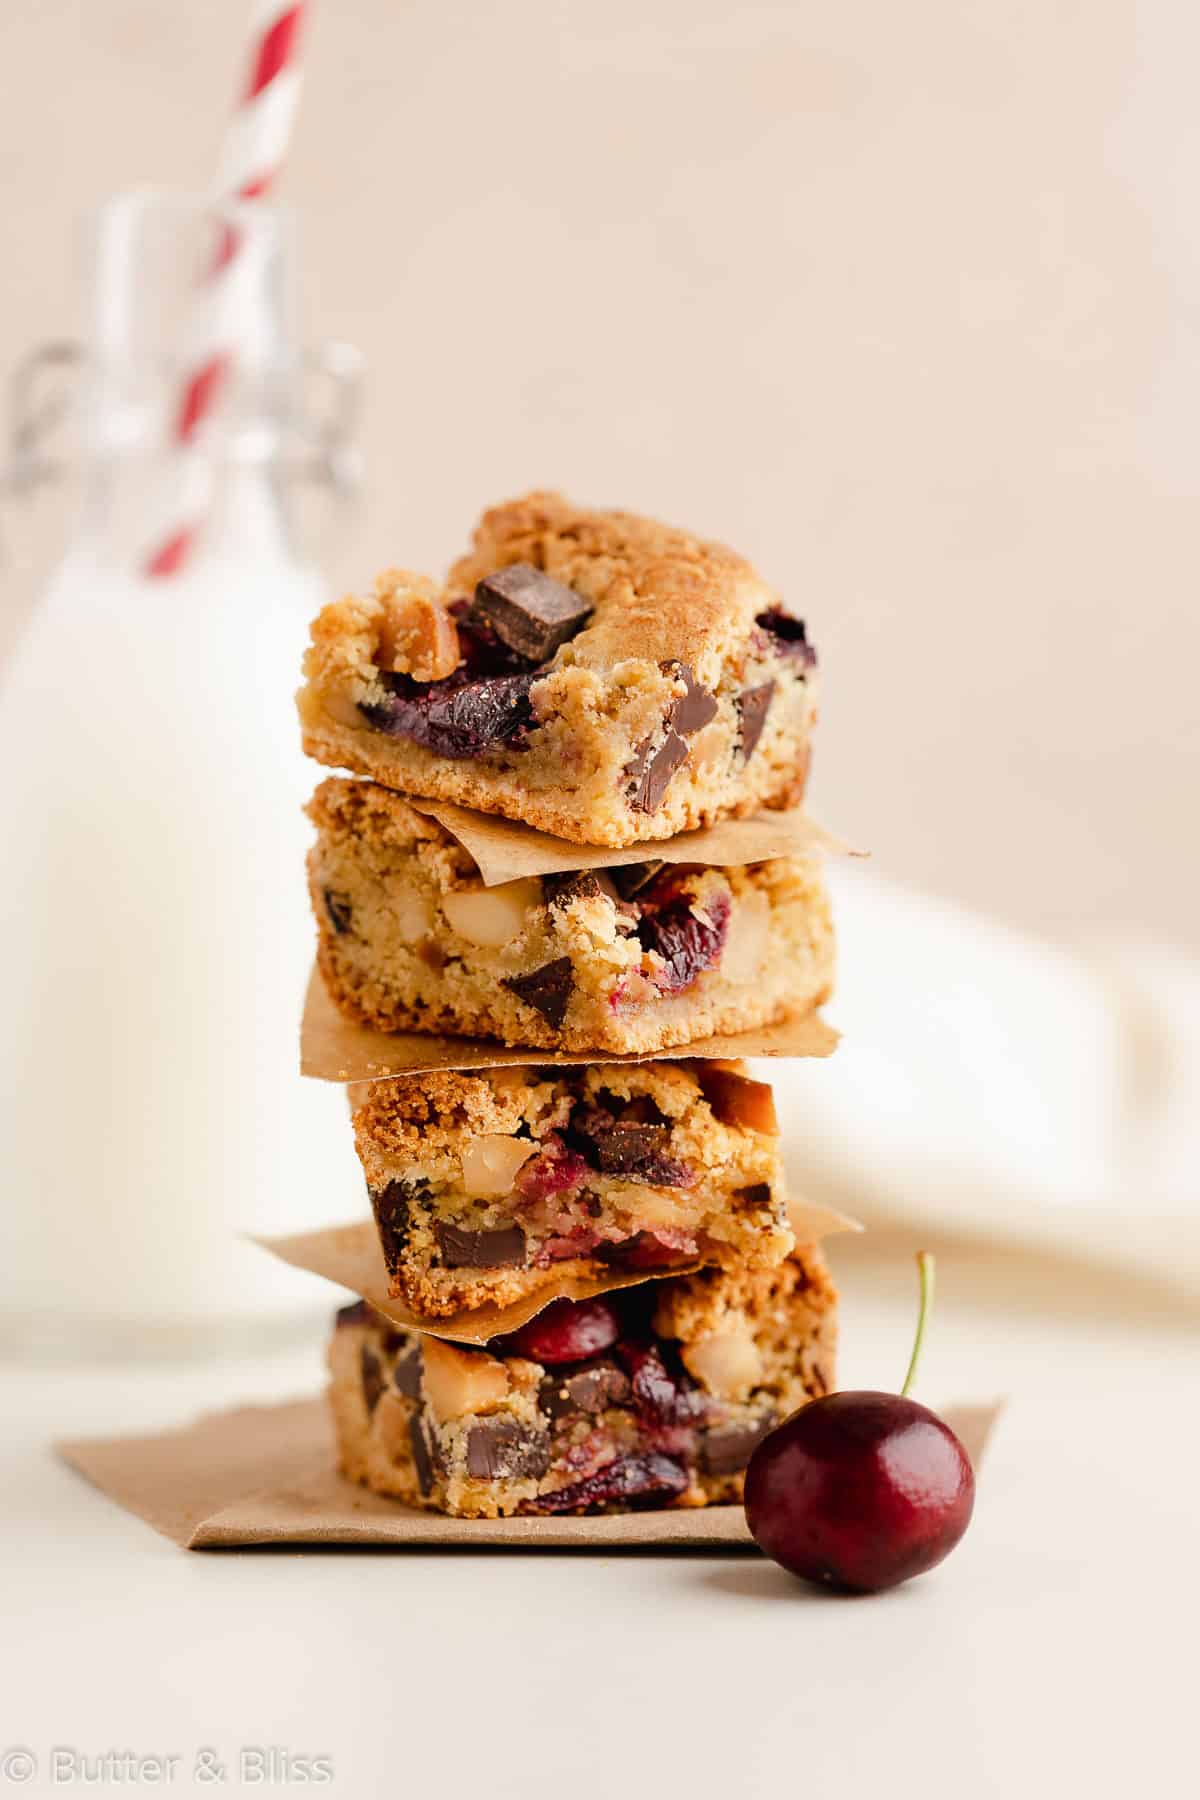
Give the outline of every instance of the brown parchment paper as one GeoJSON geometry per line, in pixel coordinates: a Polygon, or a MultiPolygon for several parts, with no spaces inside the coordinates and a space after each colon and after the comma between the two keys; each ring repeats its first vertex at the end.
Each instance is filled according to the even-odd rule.
{"type": "MultiPolygon", "coordinates": [[[[401,1328],[477,1345],[516,1330],[557,1298],[580,1300],[664,1278],[664,1271],[610,1274],[598,1279],[578,1279],[565,1274],[550,1277],[535,1295],[503,1307],[490,1305],[431,1321],[417,1316],[388,1294],[388,1277],[374,1223],[365,1221],[300,1234],[253,1238],[258,1245],[291,1266],[313,1273],[353,1292],[401,1328]]],[[[810,1243],[837,1232],[862,1230],[858,1222],[828,1208],[790,1200],[788,1218],[799,1242],[810,1243]]],[[[694,1260],[668,1272],[671,1276],[690,1274],[703,1265],[694,1260]]]]}
{"type": "Polygon", "coordinates": [[[627,1054],[558,1051],[534,1047],[509,1047],[487,1039],[476,1040],[411,1033],[384,1033],[346,1019],[337,1011],[314,967],[308,986],[301,1029],[301,1072],[307,1076],[338,1083],[444,1070],[457,1070],[533,1064],[539,1066],[630,1063],[658,1060],[825,1057],[834,1051],[840,1036],[815,1012],[795,1016],[778,1025],[731,1036],[718,1036],[649,1053],[627,1054]]]}
{"type": "MultiPolygon", "coordinates": [[[[741,1506],[731,1505],[607,1516],[458,1520],[411,1509],[348,1482],[337,1473],[332,1426],[325,1400],[315,1397],[272,1406],[252,1406],[204,1416],[183,1427],[153,1435],[67,1441],[56,1445],[58,1455],[112,1500],[188,1550],[289,1545],[447,1549],[505,1547],[554,1550],[634,1548],[740,1550],[753,1548],[741,1506]]],[[[1001,1408],[999,1401],[945,1407],[940,1414],[958,1434],[977,1468],[1001,1408]]]]}
{"type": "Polygon", "coordinates": [[[408,798],[413,809],[437,820],[467,851],[476,863],[485,886],[495,886],[518,878],[578,870],[620,867],[650,861],[727,867],[772,860],[787,855],[835,854],[862,855],[801,812],[765,812],[750,818],[728,820],[706,829],[691,831],[661,842],[642,843],[621,849],[582,846],[535,830],[521,823],[444,803],[408,798]]]}

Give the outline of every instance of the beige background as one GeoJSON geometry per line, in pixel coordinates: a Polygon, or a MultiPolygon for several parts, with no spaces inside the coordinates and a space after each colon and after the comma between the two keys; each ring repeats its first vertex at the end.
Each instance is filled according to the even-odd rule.
{"type": "MultiPolygon", "coordinates": [[[[1169,0],[937,0],[724,4],[671,0],[496,7],[431,0],[334,0],[316,9],[308,87],[285,191],[303,213],[307,329],[354,339],[370,358],[369,495],[330,575],[360,581],[384,560],[441,567],[484,502],[537,482],[651,511],[727,538],[752,556],[810,618],[828,680],[815,792],[823,816],[874,848],[883,868],[1054,933],[1134,924],[1200,945],[1195,817],[1200,748],[1200,641],[1194,560],[1200,383],[1195,13],[1169,0]]],[[[207,179],[240,52],[244,0],[42,0],[0,18],[0,195],[8,242],[0,291],[0,354],[8,365],[35,339],[77,324],[72,227],[81,210],[117,187],[147,179],[196,187],[207,179]]],[[[46,502],[33,523],[4,512],[5,542],[28,566],[0,566],[1,645],[35,590],[60,514],[46,502]]]]}

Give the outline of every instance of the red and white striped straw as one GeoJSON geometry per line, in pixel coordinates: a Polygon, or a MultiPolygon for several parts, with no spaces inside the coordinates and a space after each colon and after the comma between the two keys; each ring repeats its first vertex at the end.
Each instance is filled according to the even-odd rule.
{"type": "MultiPolygon", "coordinates": [[[[142,565],[144,574],[158,579],[173,576],[185,565],[202,530],[210,499],[211,473],[200,443],[218,408],[236,357],[239,276],[245,259],[244,234],[227,221],[198,295],[198,326],[203,345],[194,356],[179,395],[171,427],[172,459],[169,506],[152,535],[142,565]]],[[[252,19],[248,76],[224,142],[217,193],[219,202],[259,200],[270,193],[286,155],[301,85],[300,46],[308,0],[257,0],[252,19]]]]}

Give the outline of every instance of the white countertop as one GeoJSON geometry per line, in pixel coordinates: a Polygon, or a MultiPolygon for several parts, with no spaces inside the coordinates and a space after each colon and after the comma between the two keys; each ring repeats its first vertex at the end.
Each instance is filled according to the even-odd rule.
{"type": "MultiPolygon", "coordinates": [[[[1,1369],[4,1643],[0,1794],[7,1746],[28,1747],[40,1765],[22,1793],[63,1792],[49,1777],[51,1747],[180,1757],[171,1788],[193,1792],[196,1754],[210,1747],[228,1770],[225,1791],[311,1792],[312,1781],[239,1782],[242,1747],[332,1760],[327,1791],[348,1795],[614,1796],[920,1793],[924,1796],[1185,1793],[1194,1779],[1194,1704],[1200,1337],[1151,1293],[1123,1298],[1120,1316],[1097,1316],[1104,1282],[1070,1284],[1062,1314],[1039,1309],[1056,1288],[1053,1271],[1028,1280],[1014,1259],[1003,1304],[987,1298],[970,1258],[942,1253],[939,1303],[919,1390],[929,1402],[1009,1396],[981,1476],[976,1518],[962,1546],[938,1572],[884,1597],[849,1602],[809,1591],[755,1555],[352,1552],[185,1553],[112,1505],[48,1454],[52,1436],[151,1429],[237,1399],[274,1399],[312,1389],[321,1379],[316,1346],[215,1367],[1,1369]]],[[[834,1252],[844,1283],[842,1385],[889,1386],[902,1377],[915,1302],[912,1265],[877,1241],[834,1252]]]]}

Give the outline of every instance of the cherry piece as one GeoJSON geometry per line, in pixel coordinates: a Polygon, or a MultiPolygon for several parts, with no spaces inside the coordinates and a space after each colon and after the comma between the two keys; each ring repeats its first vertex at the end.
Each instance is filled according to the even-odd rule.
{"type": "Polygon", "coordinates": [[[728,893],[717,893],[705,902],[703,918],[692,910],[692,896],[682,877],[673,871],[658,880],[641,898],[642,914],[637,934],[644,948],[656,952],[663,960],[653,979],[665,993],[683,992],[704,971],[719,962],[727,936],[731,909],[728,893]]]}
{"type": "Polygon", "coordinates": [[[550,1133],[543,1142],[540,1151],[524,1164],[516,1179],[516,1187],[525,1200],[536,1202],[579,1187],[590,1172],[580,1153],[567,1147],[557,1133],[550,1133]]]}
{"type": "Polygon", "coordinates": [[[770,635],[778,655],[796,658],[805,669],[813,667],[817,662],[816,650],[808,643],[805,625],[803,621],[788,614],[779,606],[775,606],[756,616],[756,624],[770,635]]]}
{"type": "Polygon", "coordinates": [[[709,1408],[704,1396],[695,1386],[685,1387],[668,1372],[657,1344],[646,1342],[630,1342],[618,1346],[618,1355],[630,1378],[633,1406],[643,1421],[664,1424],[685,1424],[701,1416],[709,1408]]]}
{"type": "Polygon", "coordinates": [[[676,1498],[688,1488],[688,1475],[679,1463],[664,1455],[654,1452],[644,1455],[629,1455],[615,1459],[591,1476],[569,1486],[540,1495],[525,1504],[524,1510],[548,1513],[583,1511],[598,1505],[617,1503],[631,1506],[643,1502],[653,1503],[676,1498]]]}
{"type": "Polygon", "coordinates": [[[393,677],[394,688],[381,703],[360,703],[359,711],[376,730],[389,735],[405,737],[437,754],[454,760],[475,758],[519,735],[532,720],[530,689],[536,677],[533,673],[488,676],[463,682],[459,673],[423,688],[403,677],[393,677]]]}
{"type": "Polygon", "coordinates": [[[932,1258],[921,1255],[922,1305],[912,1362],[901,1394],[870,1391],[836,1393],[810,1402],[766,1436],[750,1459],[744,1487],[747,1523],[759,1547],[790,1572],[806,1580],[850,1592],[869,1593],[892,1587],[937,1565],[958,1543],[969,1524],[974,1504],[975,1478],[965,1450],[951,1429],[930,1410],[906,1396],[915,1372],[932,1290],[932,1258]]]}
{"type": "Polygon", "coordinates": [[[620,1328],[615,1312],[607,1300],[596,1298],[575,1302],[565,1299],[554,1301],[517,1331],[504,1338],[504,1353],[520,1355],[545,1366],[555,1366],[594,1357],[612,1346],[617,1340],[620,1328]]]}

